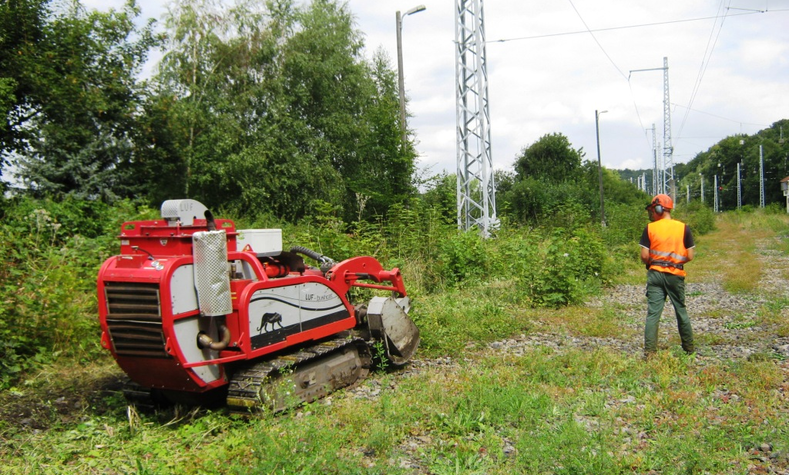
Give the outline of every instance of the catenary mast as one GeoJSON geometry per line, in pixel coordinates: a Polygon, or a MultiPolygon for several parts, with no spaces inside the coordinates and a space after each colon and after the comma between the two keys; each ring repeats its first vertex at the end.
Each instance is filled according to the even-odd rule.
{"type": "Polygon", "coordinates": [[[456,109],[457,131],[457,218],[459,230],[468,230],[476,226],[485,237],[490,236],[491,231],[498,227],[495,203],[495,185],[492,165],[488,92],[488,79],[486,66],[483,0],[456,0],[456,109]]]}

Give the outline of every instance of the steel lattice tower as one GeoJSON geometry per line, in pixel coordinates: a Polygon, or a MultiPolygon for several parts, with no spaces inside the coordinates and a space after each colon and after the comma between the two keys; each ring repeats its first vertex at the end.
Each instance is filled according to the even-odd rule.
{"type": "MultiPolygon", "coordinates": [[[[664,163],[663,164],[664,169],[663,182],[664,189],[667,193],[671,189],[669,184],[674,178],[673,155],[673,148],[671,134],[671,123],[669,85],[669,75],[668,60],[665,56],[663,69],[664,73],[664,99],[663,103],[664,117],[663,146],[664,163]]],[[[672,196],[672,199],[677,198],[672,196]]]]}
{"type": "Polygon", "coordinates": [[[456,0],[456,109],[457,131],[457,217],[459,230],[468,230],[476,226],[486,238],[498,225],[495,203],[495,191],[491,152],[490,123],[488,93],[488,79],[486,66],[483,0],[456,0]]]}
{"type": "MultiPolygon", "coordinates": [[[[664,72],[663,93],[664,128],[662,162],[659,166],[657,163],[657,148],[653,145],[653,150],[655,154],[655,173],[657,180],[654,185],[656,193],[670,193],[671,185],[674,178],[673,155],[673,148],[671,134],[670,100],[669,87],[669,78],[668,59],[664,57],[663,68],[655,68],[630,70],[631,76],[633,72],[655,71],[661,70],[664,72]]],[[[654,145],[654,124],[653,126],[653,143],[654,145]]]]}

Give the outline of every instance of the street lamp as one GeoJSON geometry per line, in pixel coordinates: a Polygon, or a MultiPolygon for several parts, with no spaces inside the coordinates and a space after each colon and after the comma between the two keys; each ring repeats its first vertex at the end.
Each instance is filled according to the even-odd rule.
{"type": "Polygon", "coordinates": [[[396,12],[397,51],[398,61],[398,78],[399,94],[402,143],[406,144],[407,135],[404,87],[403,62],[402,47],[402,22],[404,17],[416,13],[423,11],[427,8],[423,5],[420,5],[405,12],[405,14],[401,16],[400,10],[396,12]]]}
{"type": "Polygon", "coordinates": [[[603,183],[603,178],[601,162],[600,146],[599,131],[599,115],[600,115],[609,111],[606,110],[598,112],[596,109],[595,112],[595,120],[596,128],[597,148],[598,161],[599,181],[600,199],[601,207],[601,223],[604,228],[606,226],[605,219],[604,206],[603,183]]]}

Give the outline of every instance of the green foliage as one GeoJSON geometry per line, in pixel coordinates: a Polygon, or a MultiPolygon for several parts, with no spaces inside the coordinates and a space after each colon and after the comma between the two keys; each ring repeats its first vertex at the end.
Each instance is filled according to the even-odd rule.
{"type": "Polygon", "coordinates": [[[109,199],[123,193],[126,182],[125,166],[133,157],[131,136],[135,130],[143,83],[137,83],[135,76],[146,62],[148,50],[156,44],[151,24],[138,29],[135,20],[140,11],[132,0],[119,11],[88,12],[77,2],[55,12],[49,11],[49,1],[4,2],[3,9],[10,13],[8,20],[22,22],[20,32],[31,36],[1,36],[11,43],[1,45],[0,70],[9,75],[4,84],[16,86],[4,96],[14,100],[4,109],[6,126],[2,142],[4,157],[10,156],[16,167],[14,171],[24,182],[28,193],[72,195],[84,198],[100,197],[109,199]]]}
{"type": "Polygon", "coordinates": [[[782,139],[783,130],[789,129],[789,120],[782,119],[753,135],[738,135],[727,137],[705,151],[699,153],[687,163],[677,166],[676,175],[680,177],[677,190],[683,196],[686,189],[690,187],[692,200],[700,198],[701,179],[705,180],[705,202],[712,203],[714,181],[716,177],[720,188],[718,194],[720,210],[737,210],[738,198],[738,163],[740,168],[739,181],[742,206],[760,206],[761,184],[761,168],[764,175],[764,195],[766,204],[775,203],[786,203],[780,188],[780,180],[789,174],[789,141],[782,139]]]}
{"type": "Polygon", "coordinates": [[[100,350],[96,321],[96,274],[102,262],[116,252],[116,238],[121,222],[135,214],[134,205],[124,201],[112,208],[98,201],[82,201],[71,199],[60,201],[20,198],[3,204],[3,219],[0,225],[0,258],[5,264],[0,271],[0,286],[5,297],[0,312],[0,337],[5,342],[0,351],[0,389],[14,383],[24,373],[60,355],[81,358],[93,358],[100,350]]]}
{"type": "MultiPolygon", "coordinates": [[[[515,165],[516,175],[502,176],[501,188],[497,197],[501,216],[508,216],[520,223],[540,226],[573,229],[584,226],[591,222],[601,222],[600,192],[600,171],[597,164],[589,161],[582,163],[583,151],[573,149],[567,138],[559,134],[545,136],[523,151],[515,165]]],[[[637,206],[647,200],[647,196],[630,183],[623,180],[614,172],[603,169],[602,174],[606,221],[609,220],[609,209],[622,205],[637,206]]],[[[613,209],[614,222],[619,220],[618,210],[613,209]]]]}
{"type": "Polygon", "coordinates": [[[533,178],[545,182],[558,183],[575,180],[580,173],[582,159],[585,154],[581,149],[575,150],[567,137],[559,133],[554,133],[543,136],[533,144],[523,149],[520,155],[516,160],[514,167],[518,179],[533,178]]]}
{"type": "Polygon", "coordinates": [[[241,212],[262,207],[277,218],[296,223],[313,214],[312,203],[317,199],[338,207],[341,220],[348,222],[362,218],[372,221],[385,213],[391,205],[407,201],[414,193],[412,182],[416,156],[411,144],[401,144],[395,73],[385,57],[378,55],[369,61],[362,56],[363,40],[346,5],[330,0],[317,0],[297,7],[290,1],[261,4],[240,1],[231,6],[199,1],[181,2],[165,20],[172,39],[155,80],[160,92],[149,101],[150,125],[140,139],[145,146],[139,163],[140,185],[154,183],[152,196],[173,198],[172,193],[197,197],[211,208],[229,208],[241,212]],[[162,177],[161,164],[171,173],[162,177]]]}
{"type": "Polygon", "coordinates": [[[483,241],[478,231],[472,230],[465,232],[461,232],[443,241],[439,245],[440,250],[438,258],[438,263],[440,271],[448,283],[453,284],[464,281],[477,280],[483,278],[487,275],[487,268],[488,258],[483,241]]]}
{"type": "Polygon", "coordinates": [[[694,201],[685,206],[679,207],[672,213],[672,217],[679,219],[689,225],[695,236],[709,233],[715,229],[715,215],[713,210],[697,201],[694,201]]]}
{"type": "Polygon", "coordinates": [[[557,227],[542,245],[534,263],[526,269],[526,273],[520,276],[520,285],[531,302],[538,306],[557,307],[580,302],[585,293],[585,285],[602,279],[602,272],[607,253],[599,234],[581,228],[571,232],[557,227]]]}
{"type": "MultiPolygon", "coordinates": [[[[424,295],[418,299],[418,307],[409,314],[420,330],[420,351],[441,354],[454,354],[470,344],[483,344],[506,337],[513,332],[513,315],[509,312],[508,293],[512,292],[512,283],[507,281],[498,281],[474,287],[475,296],[471,299],[464,296],[468,293],[460,289],[448,289],[439,294],[424,295]]],[[[523,323],[523,328],[527,328],[529,324],[523,323]]]]}
{"type": "MultiPolygon", "coordinates": [[[[450,224],[456,223],[457,217],[457,200],[456,196],[457,188],[457,176],[454,174],[450,175],[445,172],[431,177],[422,184],[428,187],[426,191],[421,197],[421,201],[429,208],[438,212],[445,223],[450,224]]],[[[497,181],[497,186],[501,183],[497,181]]]]}
{"type": "Polygon", "coordinates": [[[439,208],[426,206],[422,200],[414,200],[407,206],[399,204],[392,206],[381,225],[382,240],[381,245],[383,261],[401,268],[405,275],[409,275],[408,289],[416,295],[436,291],[445,285],[445,277],[438,264],[441,244],[457,233],[456,225],[447,223],[439,208]]]}
{"type": "Polygon", "coordinates": [[[311,214],[312,200],[321,200],[339,207],[342,220],[365,219],[372,222],[393,204],[405,203],[415,195],[413,180],[416,156],[412,142],[402,143],[396,75],[387,57],[379,53],[370,61],[363,54],[364,41],[346,4],[332,0],[319,0],[297,5],[292,1],[227,3],[199,0],[173,3],[164,19],[168,41],[154,35],[152,22],[138,28],[140,10],[132,0],[120,10],[88,11],[77,1],[61,9],[50,8],[50,0],[25,0],[0,4],[0,45],[0,106],[5,114],[0,127],[1,159],[11,159],[26,188],[18,191],[40,197],[69,194],[88,199],[114,200],[120,197],[140,197],[155,205],[166,199],[196,197],[213,209],[249,210],[263,207],[276,218],[296,222],[311,214]],[[150,82],[136,79],[150,49],[161,45],[164,54],[150,82]]]}
{"type": "Polygon", "coordinates": [[[519,222],[552,227],[568,227],[572,228],[585,225],[590,221],[596,208],[594,204],[594,195],[587,189],[574,182],[567,181],[556,183],[546,182],[530,176],[522,180],[516,181],[511,190],[503,197],[503,201],[514,219],[519,222]]]}
{"type": "Polygon", "coordinates": [[[606,207],[606,227],[603,231],[603,235],[606,245],[612,248],[638,242],[648,222],[648,216],[642,204],[633,205],[629,204],[609,203],[606,207]]]}

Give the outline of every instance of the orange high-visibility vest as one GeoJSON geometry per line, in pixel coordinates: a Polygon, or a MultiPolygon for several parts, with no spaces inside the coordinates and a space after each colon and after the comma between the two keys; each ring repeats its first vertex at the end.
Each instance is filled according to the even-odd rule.
{"type": "Polygon", "coordinates": [[[681,221],[669,219],[661,219],[650,223],[647,226],[650,243],[649,253],[650,257],[650,262],[656,262],[648,268],[658,271],[684,277],[686,274],[685,270],[674,266],[683,266],[688,260],[688,251],[684,246],[685,224],[681,221]]]}

